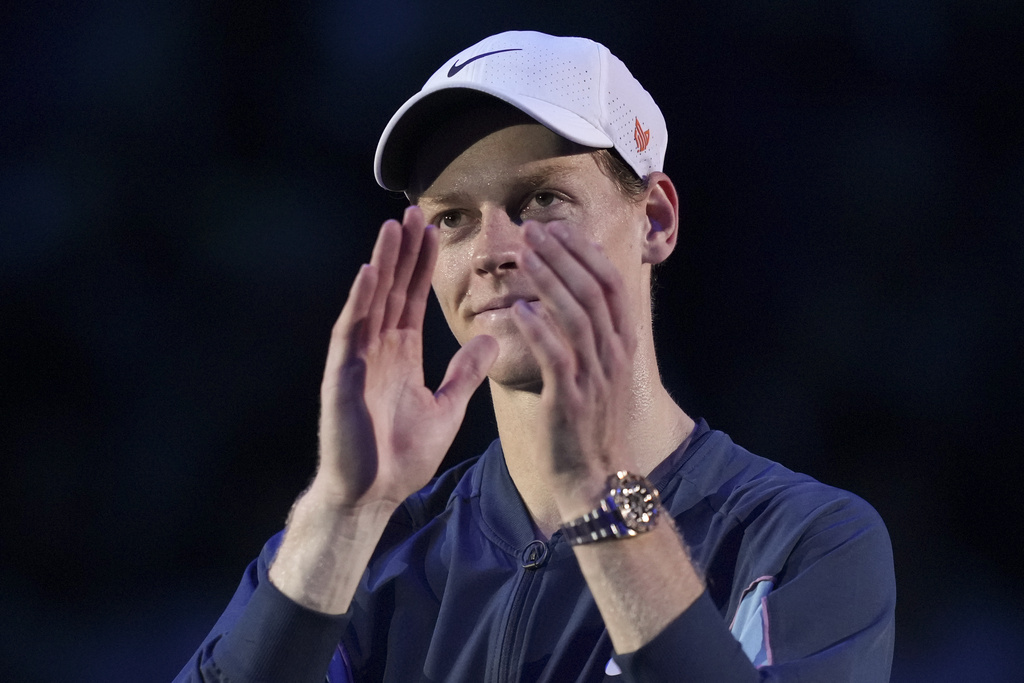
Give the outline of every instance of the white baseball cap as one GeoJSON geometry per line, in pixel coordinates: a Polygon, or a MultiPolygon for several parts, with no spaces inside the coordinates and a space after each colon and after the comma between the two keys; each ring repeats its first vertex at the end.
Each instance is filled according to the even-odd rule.
{"type": "Polygon", "coordinates": [[[614,148],[641,179],[663,167],[667,141],[667,129],[663,115],[653,99],[618,58],[601,44],[580,37],[557,37],[533,31],[511,31],[491,36],[454,56],[429,78],[422,89],[400,108],[387,125],[379,141],[375,159],[375,178],[384,189],[406,191],[411,168],[423,136],[437,128],[462,99],[480,92],[508,103],[568,140],[593,148],[614,148]]]}

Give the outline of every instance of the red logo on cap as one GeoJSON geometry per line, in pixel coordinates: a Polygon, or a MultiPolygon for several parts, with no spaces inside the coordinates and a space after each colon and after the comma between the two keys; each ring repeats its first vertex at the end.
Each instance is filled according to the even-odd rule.
{"type": "Polygon", "coordinates": [[[650,131],[643,129],[637,117],[635,119],[635,129],[634,136],[637,146],[637,152],[641,153],[645,151],[650,141],[650,131]]]}

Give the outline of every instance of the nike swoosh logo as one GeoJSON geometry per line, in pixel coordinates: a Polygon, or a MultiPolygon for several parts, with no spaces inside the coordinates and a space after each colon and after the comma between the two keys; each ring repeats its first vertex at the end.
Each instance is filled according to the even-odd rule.
{"type": "Polygon", "coordinates": [[[521,48],[512,48],[508,49],[503,49],[485,53],[472,57],[461,64],[454,63],[450,69],[447,75],[450,78],[454,76],[466,66],[474,61],[491,55],[511,51],[521,51],[521,48]]]}

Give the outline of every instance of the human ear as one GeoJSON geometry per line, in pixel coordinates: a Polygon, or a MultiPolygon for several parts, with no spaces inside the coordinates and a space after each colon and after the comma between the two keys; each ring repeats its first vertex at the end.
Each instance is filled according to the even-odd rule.
{"type": "Polygon", "coordinates": [[[643,250],[643,262],[657,265],[667,259],[677,245],[679,214],[678,195],[670,178],[662,172],[653,172],[648,177],[648,186],[645,200],[647,220],[647,230],[643,250]]]}

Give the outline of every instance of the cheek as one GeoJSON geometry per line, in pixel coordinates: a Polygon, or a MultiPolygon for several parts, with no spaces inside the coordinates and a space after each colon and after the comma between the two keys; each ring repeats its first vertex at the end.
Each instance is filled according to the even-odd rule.
{"type": "Polygon", "coordinates": [[[451,316],[460,296],[459,277],[459,270],[456,266],[455,260],[448,254],[441,252],[438,257],[432,277],[432,285],[436,296],[446,317],[451,321],[451,316]]]}
{"type": "Polygon", "coordinates": [[[624,205],[624,201],[607,201],[599,205],[600,211],[596,214],[601,216],[601,220],[591,222],[592,227],[588,231],[590,238],[600,244],[608,256],[614,261],[622,258],[627,262],[638,259],[646,225],[646,214],[629,205],[624,205]]]}
{"type": "Polygon", "coordinates": [[[450,249],[443,249],[439,251],[433,274],[433,281],[436,283],[450,282],[454,280],[456,276],[457,266],[458,260],[457,253],[450,249]]]}

